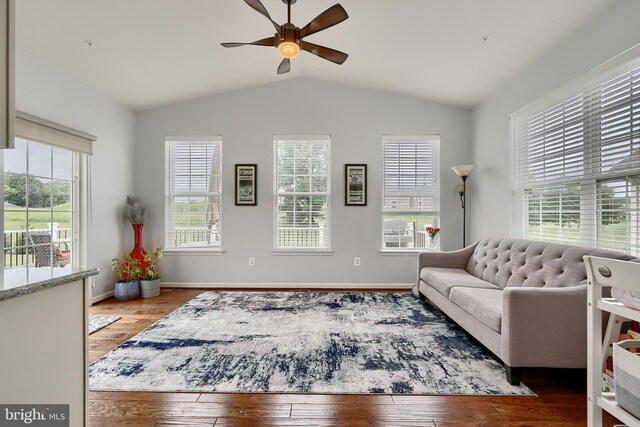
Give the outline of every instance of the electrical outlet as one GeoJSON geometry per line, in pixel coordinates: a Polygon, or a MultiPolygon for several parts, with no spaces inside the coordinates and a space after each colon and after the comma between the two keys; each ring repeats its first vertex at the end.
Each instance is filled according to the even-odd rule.
{"type": "Polygon", "coordinates": [[[249,257],[249,266],[251,267],[255,267],[255,258],[253,257],[249,257]]]}
{"type": "Polygon", "coordinates": [[[354,260],[353,265],[357,267],[359,267],[361,265],[361,261],[360,257],[354,257],[354,260]]]}

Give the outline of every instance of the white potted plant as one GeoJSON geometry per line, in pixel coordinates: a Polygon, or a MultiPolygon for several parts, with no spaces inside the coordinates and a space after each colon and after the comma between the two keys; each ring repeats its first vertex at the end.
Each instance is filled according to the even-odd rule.
{"type": "Polygon", "coordinates": [[[160,293],[160,284],[161,280],[158,266],[158,262],[163,256],[163,245],[159,245],[155,250],[146,254],[144,260],[148,265],[141,278],[140,283],[141,293],[143,298],[157,297],[160,293]]]}

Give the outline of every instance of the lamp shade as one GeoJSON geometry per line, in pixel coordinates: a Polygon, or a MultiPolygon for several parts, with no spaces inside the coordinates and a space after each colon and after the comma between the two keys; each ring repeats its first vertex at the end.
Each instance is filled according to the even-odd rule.
{"type": "Polygon", "coordinates": [[[465,165],[461,165],[455,166],[451,168],[458,176],[464,177],[468,176],[475,170],[476,166],[475,164],[469,164],[465,165]]]}

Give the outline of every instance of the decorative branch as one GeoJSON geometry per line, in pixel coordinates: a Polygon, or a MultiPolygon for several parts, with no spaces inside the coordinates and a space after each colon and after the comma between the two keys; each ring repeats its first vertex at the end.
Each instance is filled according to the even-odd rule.
{"type": "Polygon", "coordinates": [[[138,199],[132,196],[127,196],[126,205],[124,211],[124,217],[132,224],[144,224],[146,217],[146,207],[141,204],[138,199]]]}

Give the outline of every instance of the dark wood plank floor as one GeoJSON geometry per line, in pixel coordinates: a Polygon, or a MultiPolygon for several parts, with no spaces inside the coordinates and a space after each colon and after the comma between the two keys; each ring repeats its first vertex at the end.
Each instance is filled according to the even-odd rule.
{"type": "MultiPolygon", "coordinates": [[[[90,392],[90,426],[217,426],[320,426],[475,427],[523,427],[527,426],[574,427],[586,425],[586,371],[529,369],[524,371],[523,380],[538,396],[534,397],[378,395],[243,394],[219,393],[152,393],[130,392],[90,392]]],[[[114,348],[203,291],[163,289],[158,298],[121,302],[110,299],[90,307],[90,315],[122,316],[121,320],[90,336],[90,357],[92,361],[114,348]]],[[[616,420],[607,416],[605,426],[613,426],[616,420]]]]}

